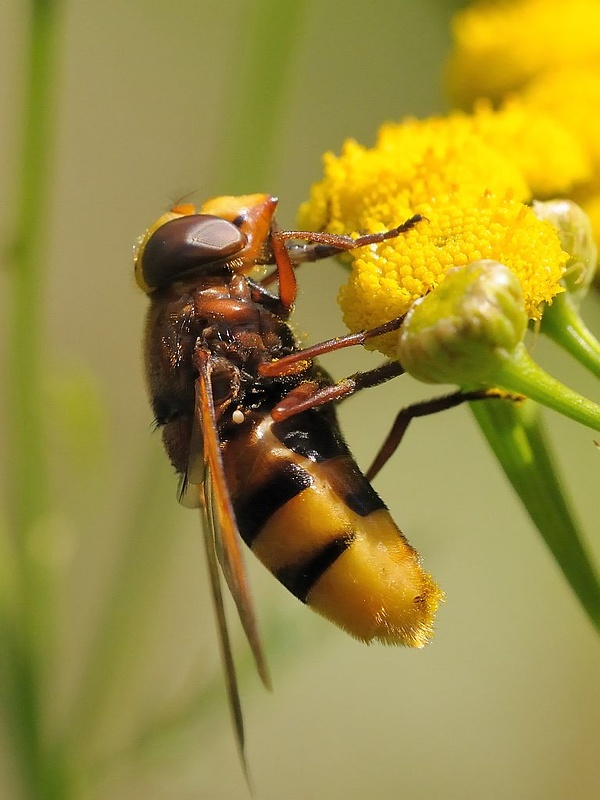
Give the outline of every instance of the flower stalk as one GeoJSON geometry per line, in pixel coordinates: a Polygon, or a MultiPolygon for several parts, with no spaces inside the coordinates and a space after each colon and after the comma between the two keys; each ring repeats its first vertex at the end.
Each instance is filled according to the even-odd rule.
{"type": "Polygon", "coordinates": [[[539,408],[529,401],[518,404],[493,399],[470,404],[472,412],[490,446],[517,494],[594,626],[600,633],[600,579],[582,535],[561,481],[556,462],[547,442],[547,436],[539,414],[539,408]]]}
{"type": "Polygon", "coordinates": [[[49,202],[51,191],[53,142],[60,4],[51,0],[33,0],[29,5],[28,41],[26,45],[24,99],[16,189],[14,193],[15,220],[13,236],[6,254],[10,280],[9,358],[7,388],[9,427],[10,480],[5,551],[13,574],[12,597],[7,598],[0,621],[2,678],[5,690],[7,719],[23,796],[34,800],[76,797],[69,753],[61,744],[51,749],[44,740],[45,712],[44,691],[46,672],[50,659],[53,595],[53,560],[47,540],[53,526],[49,493],[43,395],[45,355],[42,322],[43,273],[49,202]]]}
{"type": "Polygon", "coordinates": [[[546,309],[542,320],[541,331],[565,350],[594,375],[600,379],[600,343],[590,330],[581,317],[578,310],[571,297],[567,293],[558,296],[550,307],[546,309]]]}
{"type": "Polygon", "coordinates": [[[520,343],[508,359],[500,365],[495,373],[493,383],[508,392],[520,393],[533,400],[595,430],[600,432],[600,407],[555,379],[536,364],[527,352],[525,345],[520,343]]]}

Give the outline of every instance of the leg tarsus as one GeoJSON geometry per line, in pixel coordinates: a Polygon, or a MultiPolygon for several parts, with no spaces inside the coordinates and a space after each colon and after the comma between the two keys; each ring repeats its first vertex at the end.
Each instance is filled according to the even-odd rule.
{"type": "Polygon", "coordinates": [[[338,235],[324,232],[302,231],[280,231],[278,235],[286,239],[298,239],[315,245],[319,245],[331,248],[331,253],[322,250],[322,254],[313,259],[310,246],[302,248],[294,248],[294,255],[305,261],[315,260],[340,252],[348,251],[369,245],[379,243],[388,239],[395,238],[415,227],[419,223],[425,219],[422,215],[416,214],[394,228],[378,233],[366,234],[356,237],[352,237],[348,235],[338,235]]]}
{"type": "Polygon", "coordinates": [[[372,481],[399,446],[411,420],[418,417],[425,416],[456,407],[465,402],[493,398],[498,398],[498,393],[494,390],[477,390],[466,392],[459,391],[429,400],[414,403],[404,408],[398,413],[388,434],[376,455],[371,465],[365,474],[367,480],[372,481]]]}

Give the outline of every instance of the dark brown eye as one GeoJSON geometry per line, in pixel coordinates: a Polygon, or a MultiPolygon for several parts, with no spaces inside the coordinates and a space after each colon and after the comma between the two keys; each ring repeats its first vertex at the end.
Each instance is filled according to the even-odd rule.
{"type": "Polygon", "coordinates": [[[185,216],[171,220],[158,228],[146,243],[140,255],[142,276],[147,286],[153,289],[162,288],[181,278],[188,272],[223,260],[239,252],[247,243],[247,238],[233,223],[219,217],[203,214],[185,216]]]}

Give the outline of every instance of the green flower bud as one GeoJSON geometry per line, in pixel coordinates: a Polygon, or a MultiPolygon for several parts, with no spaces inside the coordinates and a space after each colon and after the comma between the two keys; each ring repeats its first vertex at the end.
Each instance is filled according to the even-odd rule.
{"type": "Polygon", "coordinates": [[[580,206],[569,200],[560,200],[544,202],[533,202],[533,211],[539,219],[549,221],[558,231],[562,249],[570,255],[565,267],[565,273],[561,281],[567,291],[556,296],[551,304],[545,308],[542,319],[541,330],[594,374],[600,378],[600,343],[588,328],[579,314],[579,306],[586,294],[595,272],[597,261],[597,251],[589,218],[580,206]]]}
{"type": "Polygon", "coordinates": [[[523,342],[528,320],[518,279],[506,266],[494,261],[480,261],[448,273],[445,282],[412,306],[400,330],[397,356],[407,372],[419,380],[429,383],[456,383],[462,390],[498,388],[508,393],[524,395],[596,430],[600,430],[600,407],[565,386],[548,374],[531,359],[523,342]]]}
{"type": "Polygon", "coordinates": [[[490,260],[483,260],[448,272],[444,283],[413,304],[407,315],[399,336],[398,356],[406,371],[421,381],[432,383],[455,383],[463,387],[488,384],[500,365],[523,339],[528,323],[520,284],[515,275],[503,264],[490,260]]]}
{"type": "Polygon", "coordinates": [[[539,219],[549,221],[558,231],[562,249],[570,255],[565,267],[565,272],[562,282],[572,300],[578,305],[585,296],[596,271],[597,251],[589,217],[580,206],[570,200],[558,199],[545,202],[534,201],[532,207],[535,214],[539,219]]]}

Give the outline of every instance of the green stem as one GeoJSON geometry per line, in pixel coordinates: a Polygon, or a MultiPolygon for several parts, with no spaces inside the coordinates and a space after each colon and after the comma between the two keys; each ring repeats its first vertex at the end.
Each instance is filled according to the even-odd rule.
{"type": "Polygon", "coordinates": [[[29,37],[24,94],[25,100],[20,145],[18,184],[15,191],[16,225],[8,254],[12,283],[9,380],[11,473],[14,482],[10,494],[13,507],[13,520],[16,533],[28,532],[48,507],[47,470],[43,433],[42,372],[44,361],[42,323],[43,276],[44,256],[47,240],[47,213],[51,188],[51,167],[54,126],[54,106],[58,33],[57,18],[58,4],[49,0],[31,0],[29,37]]]}
{"type": "Polygon", "coordinates": [[[489,376],[488,385],[494,385],[505,390],[522,394],[570,418],[600,432],[600,407],[567,387],[548,374],[531,359],[524,345],[520,343],[515,349],[489,376]]]}
{"type": "Polygon", "coordinates": [[[23,92],[24,99],[17,182],[13,195],[16,217],[14,234],[7,253],[11,285],[8,377],[6,381],[9,418],[8,444],[10,465],[8,495],[15,574],[16,611],[3,627],[4,673],[10,693],[6,708],[24,795],[32,799],[68,797],[67,771],[55,752],[51,758],[42,741],[43,714],[42,687],[44,649],[47,645],[48,613],[44,595],[47,584],[46,568],[36,556],[36,537],[49,510],[48,469],[43,420],[44,412],[42,377],[45,358],[43,349],[42,278],[50,192],[57,51],[59,29],[57,22],[59,4],[50,0],[31,0],[23,92]]]}
{"type": "Polygon", "coordinates": [[[529,515],[541,534],[563,573],[595,627],[600,632],[600,584],[598,575],[572,512],[540,419],[535,406],[527,400],[521,405],[501,400],[488,400],[471,404],[471,409],[496,456],[529,515]]]}
{"type": "Polygon", "coordinates": [[[556,296],[551,306],[545,309],[542,321],[541,331],[562,347],[597,377],[600,377],[600,343],[593,335],[583,321],[578,311],[567,293],[556,296]]]}
{"type": "Polygon", "coordinates": [[[227,116],[222,125],[221,143],[214,174],[225,192],[238,193],[251,193],[268,190],[263,183],[269,180],[268,167],[273,164],[277,142],[281,140],[282,123],[286,107],[286,94],[294,53],[301,39],[300,29],[310,0],[256,0],[247,5],[245,18],[239,29],[241,38],[236,49],[240,56],[231,67],[229,101],[225,105],[227,116]]]}

